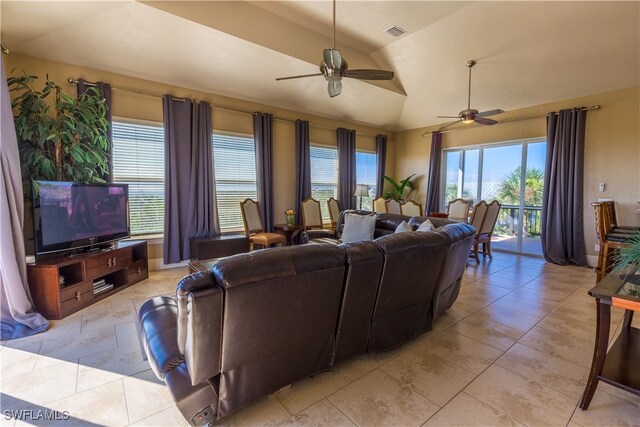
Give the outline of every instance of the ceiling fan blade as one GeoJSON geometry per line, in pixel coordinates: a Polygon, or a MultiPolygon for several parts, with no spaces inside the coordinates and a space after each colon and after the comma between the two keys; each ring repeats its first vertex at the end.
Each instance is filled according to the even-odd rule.
{"type": "Polygon", "coordinates": [[[341,94],[342,87],[342,83],[338,80],[339,81],[329,81],[328,84],[328,92],[330,96],[331,97],[335,97],[341,94]]]}
{"type": "Polygon", "coordinates": [[[484,125],[494,125],[498,123],[498,121],[492,119],[479,117],[476,116],[475,120],[473,121],[476,123],[484,125]]]}
{"type": "Polygon", "coordinates": [[[458,120],[447,124],[444,126],[438,129],[438,131],[441,131],[451,126],[461,122],[461,119],[458,119],[458,120]]]}
{"type": "Polygon", "coordinates": [[[394,77],[394,72],[390,71],[369,69],[358,69],[348,70],[348,69],[342,72],[342,76],[345,77],[354,78],[364,80],[392,80],[394,77]]]}
{"type": "Polygon", "coordinates": [[[459,118],[459,116],[447,116],[440,115],[436,116],[436,118],[459,118]]]}
{"type": "Polygon", "coordinates": [[[493,109],[495,110],[491,110],[482,112],[476,114],[476,117],[486,117],[503,113],[505,112],[501,109],[493,109]]]}
{"type": "Polygon", "coordinates": [[[318,76],[322,76],[324,74],[322,73],[316,73],[312,74],[300,75],[285,77],[280,77],[275,79],[276,81],[285,80],[302,78],[318,76]]]}
{"type": "Polygon", "coordinates": [[[325,64],[330,67],[336,70],[340,69],[342,63],[342,59],[339,50],[335,49],[331,49],[325,48],[323,52],[323,56],[325,64]]]}

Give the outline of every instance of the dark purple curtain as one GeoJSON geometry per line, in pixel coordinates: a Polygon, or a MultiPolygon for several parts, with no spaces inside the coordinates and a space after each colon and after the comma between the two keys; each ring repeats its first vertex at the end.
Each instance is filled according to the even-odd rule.
{"type": "Polygon", "coordinates": [[[429,169],[428,175],[427,192],[425,207],[425,215],[427,216],[432,212],[438,212],[440,209],[440,186],[442,142],[442,136],[441,132],[433,131],[432,136],[429,169]]]}
{"type": "Polygon", "coordinates": [[[205,102],[197,103],[190,100],[176,99],[166,94],[163,98],[163,107],[165,142],[165,212],[164,235],[164,264],[179,262],[190,258],[189,238],[219,234],[219,229],[214,196],[214,187],[211,146],[211,110],[209,104],[205,102]]]}
{"type": "Polygon", "coordinates": [[[386,160],[387,142],[387,135],[378,134],[376,137],[377,170],[376,189],[376,198],[382,196],[383,192],[386,160]]]}
{"type": "MultiPolygon", "coordinates": [[[[95,87],[101,92],[103,97],[105,100],[107,108],[106,118],[109,122],[107,138],[109,142],[107,164],[107,172],[99,177],[108,182],[113,182],[113,147],[112,140],[113,142],[112,131],[112,98],[111,85],[103,82],[96,82],[95,87]]],[[[80,95],[85,93],[89,88],[95,86],[92,84],[87,84],[84,80],[80,78],[77,84],[77,94],[80,95]]]]}
{"type": "Polygon", "coordinates": [[[342,210],[355,209],[356,203],[356,197],[354,196],[356,183],[356,131],[343,128],[337,128],[337,135],[338,167],[339,172],[338,183],[338,201],[342,210]]]}
{"type": "Polygon", "coordinates": [[[272,159],[273,155],[272,124],[273,118],[271,114],[255,112],[253,115],[254,138],[256,151],[256,159],[257,191],[260,208],[265,231],[272,231],[274,222],[273,174],[273,166],[272,159]]]}
{"type": "Polygon", "coordinates": [[[583,179],[586,112],[582,107],[553,113],[547,115],[547,148],[541,218],[541,238],[544,256],[547,261],[561,265],[571,264],[585,266],[587,265],[584,231],[583,204],[583,179]]]}
{"type": "Polygon", "coordinates": [[[299,223],[301,220],[301,202],[306,199],[311,197],[311,171],[310,150],[309,121],[296,120],[295,125],[296,177],[296,207],[299,223]]]}

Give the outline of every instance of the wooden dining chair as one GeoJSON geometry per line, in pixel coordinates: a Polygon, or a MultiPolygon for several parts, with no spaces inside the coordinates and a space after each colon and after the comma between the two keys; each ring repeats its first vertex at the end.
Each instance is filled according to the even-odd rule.
{"type": "Polygon", "coordinates": [[[477,248],[475,242],[478,238],[481,228],[487,212],[488,205],[483,199],[480,202],[476,204],[471,217],[469,224],[475,228],[474,243],[474,247],[472,251],[473,256],[479,264],[479,260],[477,248]]]}
{"type": "Polygon", "coordinates": [[[322,218],[320,202],[312,198],[309,198],[302,201],[301,203],[303,230],[305,232],[308,239],[321,238],[331,238],[335,236],[333,230],[324,229],[324,226],[322,218]]]}
{"type": "Polygon", "coordinates": [[[386,200],[382,197],[377,197],[377,198],[373,200],[373,211],[376,212],[386,213],[387,212],[386,207],[386,200]]]}
{"type": "Polygon", "coordinates": [[[401,206],[399,202],[395,200],[391,199],[385,201],[385,204],[386,212],[392,214],[401,214],[401,210],[400,206],[401,206]]]}
{"type": "Polygon", "coordinates": [[[447,211],[449,214],[449,218],[451,219],[455,218],[463,222],[467,221],[469,214],[470,204],[468,201],[461,198],[457,198],[449,202],[447,211]]]}
{"type": "Polygon", "coordinates": [[[400,205],[402,215],[410,216],[415,217],[423,216],[422,205],[412,200],[410,200],[400,205]]]}
{"type": "Polygon", "coordinates": [[[251,251],[256,244],[265,248],[274,245],[284,245],[286,241],[286,237],[282,234],[279,233],[265,232],[263,222],[261,216],[258,202],[248,198],[241,202],[240,203],[241,210],[245,232],[250,241],[251,251]]]}
{"type": "Polygon", "coordinates": [[[339,218],[340,212],[339,202],[335,198],[331,197],[327,201],[328,209],[331,222],[331,227],[334,232],[339,218]]]}
{"type": "Polygon", "coordinates": [[[610,271],[614,265],[614,261],[615,251],[619,250],[627,246],[626,241],[632,234],[626,233],[615,233],[612,226],[614,215],[608,202],[592,202],[591,204],[594,208],[596,228],[596,237],[598,242],[599,248],[598,258],[596,268],[596,283],[603,279],[610,271]]]}
{"type": "Polygon", "coordinates": [[[481,252],[484,256],[488,255],[490,259],[492,259],[491,248],[491,241],[497,219],[501,206],[501,205],[496,199],[487,205],[486,202],[482,201],[475,206],[474,213],[474,218],[472,218],[471,223],[477,230],[474,240],[473,254],[478,264],[479,262],[478,252],[481,252]],[[477,215],[478,219],[484,210],[484,217],[479,227],[474,226],[474,222],[477,224],[480,220],[475,218],[477,215]],[[479,248],[482,243],[482,251],[479,251],[479,248]]]}

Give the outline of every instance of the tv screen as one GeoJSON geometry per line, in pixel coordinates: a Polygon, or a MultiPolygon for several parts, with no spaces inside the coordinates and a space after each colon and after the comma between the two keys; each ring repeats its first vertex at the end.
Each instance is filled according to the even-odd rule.
{"type": "Polygon", "coordinates": [[[81,184],[68,182],[34,181],[33,214],[36,244],[36,252],[39,254],[93,246],[130,236],[128,202],[128,184],[81,184]]]}

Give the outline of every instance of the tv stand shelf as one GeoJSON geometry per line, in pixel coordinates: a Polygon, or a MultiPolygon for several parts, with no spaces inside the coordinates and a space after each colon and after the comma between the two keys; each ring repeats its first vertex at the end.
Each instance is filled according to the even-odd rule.
{"type": "Polygon", "coordinates": [[[37,311],[48,319],[59,320],[136,283],[148,278],[148,262],[147,241],[120,241],[109,250],[79,255],[70,256],[55,255],[39,258],[35,264],[28,265],[27,272],[30,289],[37,311]]]}

